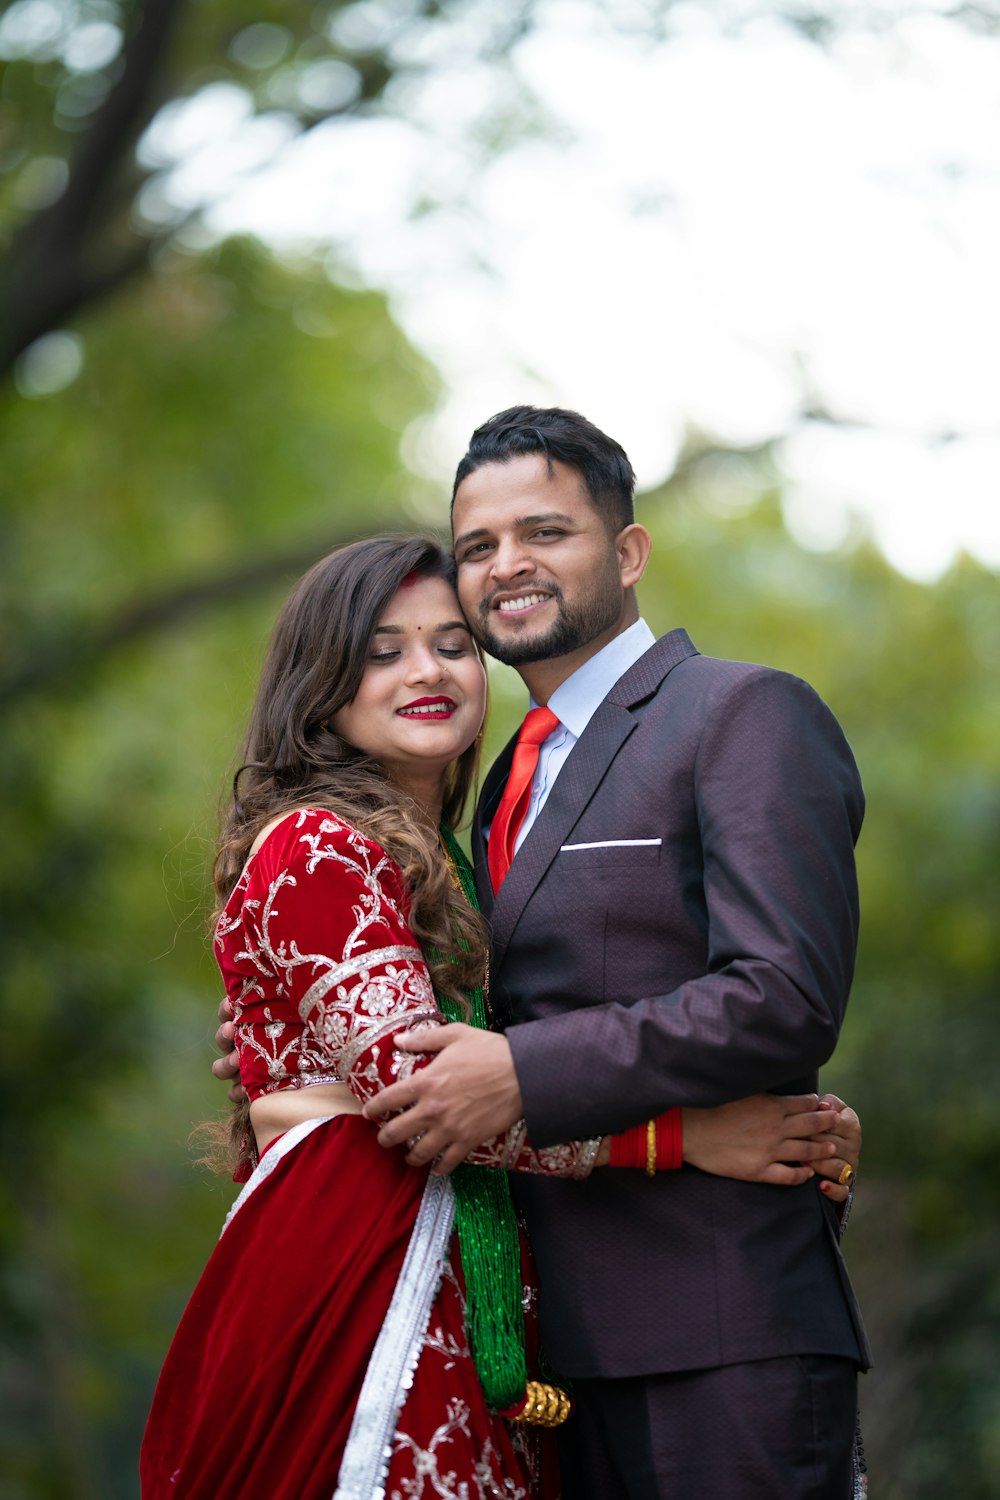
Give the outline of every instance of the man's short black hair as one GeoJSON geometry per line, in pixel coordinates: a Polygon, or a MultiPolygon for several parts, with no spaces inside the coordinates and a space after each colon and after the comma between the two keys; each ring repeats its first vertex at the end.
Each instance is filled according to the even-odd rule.
{"type": "Polygon", "coordinates": [[[503,463],[525,454],[544,454],[551,474],[554,459],[578,472],[590,499],[613,536],[634,521],[634,473],[624,448],[577,412],[556,407],[540,408],[522,404],[498,413],[474,431],[467,452],[457,467],[451,504],[463,479],[487,463],[503,463]]]}

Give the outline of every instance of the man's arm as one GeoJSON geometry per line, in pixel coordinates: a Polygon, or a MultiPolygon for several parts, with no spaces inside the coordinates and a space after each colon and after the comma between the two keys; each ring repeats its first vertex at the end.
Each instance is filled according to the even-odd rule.
{"type": "Polygon", "coordinates": [[[655,1115],[671,1105],[710,1107],[762,1091],[780,1090],[813,1074],[834,1052],[852,980],[859,928],[854,848],[865,806],[856,766],[836,719],[807,684],[785,674],[762,670],[736,680],[713,708],[702,733],[693,768],[694,803],[702,852],[707,948],[705,971],[667,993],[565,1011],[507,1031],[528,1126],[539,1145],[562,1137],[567,1128],[590,1134],[598,1121],[615,1130],[655,1115]],[[564,1077],[577,1087],[560,1087],[564,1077]]]}

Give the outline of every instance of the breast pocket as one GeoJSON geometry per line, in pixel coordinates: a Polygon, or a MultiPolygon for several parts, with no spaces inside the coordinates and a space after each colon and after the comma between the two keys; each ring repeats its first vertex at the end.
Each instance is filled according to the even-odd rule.
{"type": "Polygon", "coordinates": [[[589,997],[627,1001],[661,990],[662,955],[665,921],[673,875],[662,837],[594,841],[570,840],[561,848],[543,884],[551,930],[575,952],[584,946],[587,954],[587,975],[573,974],[574,992],[584,991],[589,997]]]}
{"type": "Polygon", "coordinates": [[[621,872],[631,870],[640,872],[659,865],[662,846],[662,838],[615,840],[591,842],[570,842],[560,847],[558,864],[559,874],[599,875],[605,871],[621,872]]]}

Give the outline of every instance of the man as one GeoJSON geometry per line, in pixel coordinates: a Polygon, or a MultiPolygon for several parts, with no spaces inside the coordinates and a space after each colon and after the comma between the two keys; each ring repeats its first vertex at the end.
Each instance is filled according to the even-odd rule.
{"type": "MultiPolygon", "coordinates": [[[[410,1046],[436,1055],[424,1071],[389,1089],[365,1110],[378,1117],[404,1107],[379,1133],[386,1147],[417,1138],[407,1159],[449,1170],[476,1144],[524,1117],[535,1146],[640,1127],[674,1106],[714,1106],[758,1091],[809,1092],[836,1042],[852,978],[858,922],[853,850],[864,807],[854,759],[834,718],[805,682],[763,667],[701,657],[681,629],[655,641],[639,615],[634,591],[649,557],[650,537],[632,518],[633,470],[620,446],[574,412],[515,407],[479,427],[455,476],[453,523],[460,598],[474,632],[489,654],[516,667],[543,715],[528,807],[519,828],[503,795],[515,752],[513,741],[486,779],[473,834],[479,898],[493,928],[492,1005],[509,1022],[504,1035],[446,1026],[410,1046]]],[[[574,1382],[579,1416],[568,1490],[592,1499],[829,1500],[849,1495],[857,1368],[869,1364],[867,1344],[837,1245],[836,1215],[813,1182],[791,1189],[716,1178],[689,1168],[678,1172],[598,1171],[586,1183],[520,1180],[515,1185],[539,1263],[543,1341],[550,1361],[574,1382]]]]}

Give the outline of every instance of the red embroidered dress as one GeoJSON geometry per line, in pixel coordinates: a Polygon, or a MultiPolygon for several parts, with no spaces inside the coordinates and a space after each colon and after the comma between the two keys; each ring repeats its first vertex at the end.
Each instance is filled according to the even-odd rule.
{"type": "MultiPolygon", "coordinates": [[[[377,1145],[377,1125],[347,1114],[296,1127],[271,1147],[242,1192],[186,1310],[160,1376],[139,1464],[144,1500],[369,1500],[378,1489],[353,1477],[374,1462],[387,1500],[550,1499],[552,1482],[541,1480],[537,1444],[488,1411],[466,1344],[461,1267],[449,1220],[439,1219],[443,1252],[425,1278],[429,1308],[419,1312],[401,1412],[384,1386],[384,1347],[405,1320],[399,1304],[432,1195],[448,1185],[377,1145]],[[376,1442],[371,1421],[388,1412],[391,1423],[376,1442]]],[[[216,952],[236,1017],[241,1076],[251,1099],[275,1090],[338,1080],[364,1101],[423,1062],[392,1047],[396,1032],[441,1021],[426,968],[407,922],[408,896],[399,868],[379,846],[329,812],[303,809],[278,824],[249,862],[217,926],[216,952]]],[[[471,1161],[580,1178],[589,1173],[598,1143],[583,1142],[532,1152],[522,1124],[474,1153],[471,1161]]]]}

